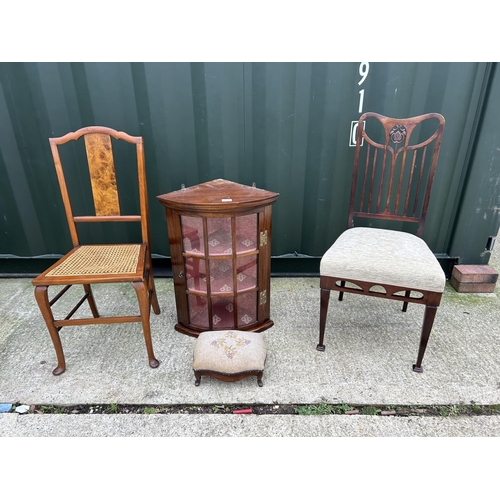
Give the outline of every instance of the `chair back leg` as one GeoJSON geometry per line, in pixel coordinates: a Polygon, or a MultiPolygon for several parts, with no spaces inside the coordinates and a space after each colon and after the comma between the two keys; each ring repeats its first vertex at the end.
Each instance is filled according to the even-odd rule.
{"type": "Polygon", "coordinates": [[[158,301],[153,274],[151,256],[149,255],[147,259],[147,263],[146,263],[148,275],[148,287],[150,295],[151,304],[154,312],[157,316],[161,313],[160,308],[158,301]]]}
{"type": "Polygon", "coordinates": [[[94,298],[91,287],[89,284],[84,284],[83,286],[87,296],[88,303],[94,318],[96,318],[100,317],[94,298]]]}
{"type": "MultiPolygon", "coordinates": [[[[408,307],[408,302],[405,302],[403,303],[402,312],[406,312],[408,307]]],[[[411,293],[410,289],[405,292],[405,297],[410,297],[411,293]]]]}
{"type": "MultiPolygon", "coordinates": [[[[343,300],[344,292],[342,291],[340,291],[338,296],[338,300],[341,301],[343,300]]],[[[341,287],[344,287],[345,285],[345,281],[341,281],[340,284],[341,287]]]]}

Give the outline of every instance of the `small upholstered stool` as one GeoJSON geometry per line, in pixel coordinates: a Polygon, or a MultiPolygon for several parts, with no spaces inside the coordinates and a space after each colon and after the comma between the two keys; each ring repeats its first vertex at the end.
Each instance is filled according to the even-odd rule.
{"type": "Polygon", "coordinates": [[[266,355],[266,349],[262,333],[231,330],[201,332],[195,342],[193,360],[193,368],[195,376],[195,385],[199,386],[202,376],[209,376],[224,381],[234,382],[250,376],[256,376],[258,385],[263,386],[262,379],[266,355]]]}

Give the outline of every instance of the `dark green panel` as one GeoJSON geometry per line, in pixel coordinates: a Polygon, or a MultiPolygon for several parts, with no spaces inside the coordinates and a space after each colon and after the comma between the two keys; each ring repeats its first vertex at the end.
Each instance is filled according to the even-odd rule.
{"type": "MultiPolygon", "coordinates": [[[[84,126],[103,125],[144,137],[153,253],[168,257],[169,252],[164,211],[156,200],[156,195],[220,177],[281,193],[273,209],[273,256],[296,255],[321,256],[346,227],[354,148],[350,141],[351,124],[366,110],[401,118],[434,111],[445,115],[446,127],[424,237],[435,253],[459,258],[470,263],[484,263],[490,256],[484,251],[485,241],[498,230],[496,181],[497,172],[495,118],[500,95],[500,83],[491,63],[372,62],[363,83],[359,62],[343,63],[288,62],[284,63],[189,63],[78,63],[0,63],[0,210],[0,254],[27,257],[65,253],[71,245],[48,140],[84,126]]],[[[81,144],[74,144],[63,155],[69,166],[67,180],[74,194],[74,202],[80,213],[93,213],[89,181],[81,144]]],[[[117,141],[115,148],[122,205],[130,213],[137,209],[137,182],[130,153],[122,141],[117,141]]],[[[136,241],[138,227],[98,225],[95,237],[86,225],[81,228],[82,240],[136,241]]],[[[399,223],[397,229],[410,229],[399,223]]]]}
{"type": "MultiPolygon", "coordinates": [[[[41,112],[35,104],[36,96],[31,95],[28,77],[25,64],[0,64],[0,149],[4,171],[0,172],[2,182],[7,184],[12,191],[14,206],[8,207],[7,214],[11,216],[7,222],[9,234],[16,234],[21,227],[25,235],[24,241],[28,244],[21,247],[18,241],[8,241],[14,255],[27,256],[55,253],[57,248],[51,243],[55,240],[56,228],[52,225],[54,213],[52,209],[52,178],[45,176],[46,156],[46,149],[42,143],[39,129],[41,112]],[[46,206],[46,210],[40,210],[40,206],[46,206]],[[11,217],[16,211],[19,217],[11,217]]],[[[0,254],[4,253],[0,241],[0,254]]]]}
{"type": "MultiPolygon", "coordinates": [[[[0,156],[0,175],[3,180],[0,184],[0,253],[4,255],[14,255],[20,248],[29,249],[29,244],[28,237],[29,233],[24,230],[22,223],[22,200],[20,210],[18,210],[18,205],[16,201],[16,190],[12,188],[12,184],[9,178],[3,156],[0,156]]],[[[22,187],[22,180],[13,179],[15,184],[19,182],[22,187]]],[[[1,112],[1,101],[0,103],[0,114],[1,112]]],[[[30,212],[33,213],[31,206],[30,212]]]]}
{"type": "Polygon", "coordinates": [[[500,223],[500,130],[498,126],[498,118],[500,110],[500,74],[498,70],[498,64],[495,64],[491,73],[491,79],[487,89],[483,108],[478,118],[478,128],[476,138],[471,153],[470,163],[461,197],[449,251],[450,255],[457,257],[460,264],[488,264],[500,223]]]}

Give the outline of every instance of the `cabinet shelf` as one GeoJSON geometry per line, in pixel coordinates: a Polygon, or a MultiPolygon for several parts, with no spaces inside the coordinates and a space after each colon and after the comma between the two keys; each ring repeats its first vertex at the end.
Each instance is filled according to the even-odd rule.
{"type": "MultiPolygon", "coordinates": [[[[248,228],[248,223],[244,233],[237,233],[235,238],[236,242],[234,251],[231,231],[225,229],[221,229],[209,233],[207,238],[208,248],[208,255],[211,257],[230,257],[235,253],[241,255],[258,251],[257,248],[257,232],[256,227],[252,227],[248,228]]],[[[201,241],[203,241],[203,232],[190,227],[187,235],[183,237],[184,250],[185,254],[201,255],[205,256],[205,250],[201,246],[201,241]]],[[[198,222],[201,226],[202,221],[198,222]]]]}

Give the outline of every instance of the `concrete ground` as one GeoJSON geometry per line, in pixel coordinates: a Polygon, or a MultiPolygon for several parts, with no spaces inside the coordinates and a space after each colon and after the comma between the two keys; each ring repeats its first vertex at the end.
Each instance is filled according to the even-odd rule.
{"type": "MultiPolygon", "coordinates": [[[[264,333],[268,353],[262,389],[253,377],[234,383],[227,383],[204,377],[199,387],[195,387],[192,366],[193,339],[174,331],[176,317],[172,279],[160,278],[156,282],[162,313],[151,318],[153,344],[160,366],[154,370],[148,366],[140,324],[124,324],[63,328],[61,334],[67,365],[66,373],[58,377],[51,375],[56,362],[53,346],[35,301],[30,279],[0,279],[0,403],[35,405],[122,404],[156,405],[161,404],[242,404],[305,404],[419,405],[500,404],[500,291],[488,294],[458,294],[448,283],[437,315],[423,364],[424,373],[416,374],[411,368],[416,359],[424,307],[410,304],[407,313],[401,313],[399,302],[349,295],[340,304],[332,294],[325,338],[326,352],[317,352],[319,316],[319,278],[273,278],[271,286],[271,318],[275,324],[264,333]]],[[[500,416],[399,417],[363,415],[177,415],[167,414],[145,415],[56,415],[2,413],[0,417],[0,437],[77,436],[192,436],[300,437],[409,436],[500,436],[500,416]]],[[[100,285],[93,289],[101,314],[136,313],[136,297],[132,286],[100,285]]],[[[68,311],[81,294],[78,286],[57,303],[57,310],[68,311]]],[[[498,270],[496,253],[489,262],[498,270]]],[[[80,310],[85,316],[89,310],[85,304],[80,310]]]]}

